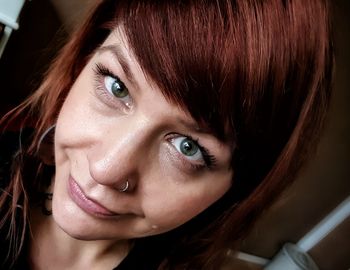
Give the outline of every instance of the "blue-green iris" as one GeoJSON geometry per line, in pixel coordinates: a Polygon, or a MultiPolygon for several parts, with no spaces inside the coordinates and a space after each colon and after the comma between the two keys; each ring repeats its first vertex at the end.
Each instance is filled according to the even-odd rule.
{"type": "Polygon", "coordinates": [[[193,141],[187,138],[183,140],[182,140],[180,144],[180,149],[183,154],[187,156],[192,156],[196,154],[199,149],[198,145],[193,141]]]}

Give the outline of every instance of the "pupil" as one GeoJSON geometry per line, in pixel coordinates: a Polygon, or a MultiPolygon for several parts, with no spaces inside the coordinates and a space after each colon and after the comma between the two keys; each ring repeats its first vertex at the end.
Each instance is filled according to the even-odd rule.
{"type": "Polygon", "coordinates": [[[181,150],[185,155],[192,156],[197,152],[198,148],[193,142],[187,139],[186,139],[182,141],[181,146],[180,145],[181,150]]]}

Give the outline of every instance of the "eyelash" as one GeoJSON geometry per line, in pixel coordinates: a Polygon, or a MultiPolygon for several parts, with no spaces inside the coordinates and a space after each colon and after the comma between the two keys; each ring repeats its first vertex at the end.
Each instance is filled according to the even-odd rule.
{"type": "MultiPolygon", "coordinates": [[[[99,97],[101,97],[105,103],[114,107],[119,105],[120,107],[120,103],[124,103],[119,99],[111,95],[106,89],[103,81],[106,76],[108,76],[118,80],[122,83],[124,84],[123,81],[108,68],[102,64],[98,63],[95,66],[93,70],[95,74],[95,78],[96,86],[95,84],[96,89],[98,92],[99,97]]],[[[124,105],[125,107],[129,107],[125,104],[124,105]]]]}
{"type": "Polygon", "coordinates": [[[110,76],[114,78],[118,78],[119,79],[116,75],[112,74],[114,73],[112,72],[105,66],[99,63],[98,62],[95,66],[95,70],[94,68],[96,74],[99,75],[106,76],[110,76]]]}

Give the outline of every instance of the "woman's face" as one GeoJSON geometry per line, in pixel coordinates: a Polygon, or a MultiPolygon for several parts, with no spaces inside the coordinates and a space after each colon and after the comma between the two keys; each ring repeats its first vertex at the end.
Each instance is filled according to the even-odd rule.
{"type": "Polygon", "coordinates": [[[205,130],[201,129],[193,119],[177,106],[167,101],[155,84],[146,79],[130,50],[121,31],[117,31],[110,35],[89,61],[75,82],[64,103],[57,121],[55,140],[56,170],[53,201],[53,217],[60,228],[75,238],[88,240],[107,239],[129,239],[163,233],[177,227],[191,219],[219,199],[231,187],[232,171],[230,167],[231,149],[205,130]],[[127,180],[130,188],[125,192],[121,192],[127,180]]]}

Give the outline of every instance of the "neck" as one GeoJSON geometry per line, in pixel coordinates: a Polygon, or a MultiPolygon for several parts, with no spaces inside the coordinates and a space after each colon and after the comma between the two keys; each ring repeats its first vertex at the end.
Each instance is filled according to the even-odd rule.
{"type": "Polygon", "coordinates": [[[32,209],[31,216],[31,238],[29,248],[29,257],[31,268],[36,270],[43,269],[112,269],[118,265],[127,255],[131,247],[129,241],[125,240],[108,240],[88,241],[80,240],[73,238],[62,230],[55,222],[51,216],[44,216],[39,209],[32,209]]]}

